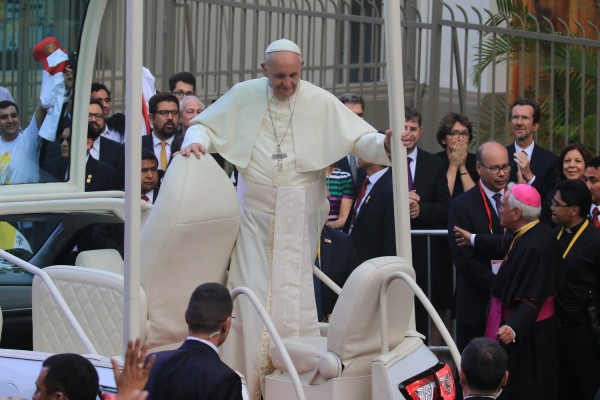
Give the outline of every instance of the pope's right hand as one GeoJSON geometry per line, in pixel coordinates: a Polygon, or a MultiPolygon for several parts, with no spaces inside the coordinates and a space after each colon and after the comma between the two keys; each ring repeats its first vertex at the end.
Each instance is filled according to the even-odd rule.
{"type": "Polygon", "coordinates": [[[205,147],[197,143],[192,143],[181,150],[180,152],[183,156],[187,157],[191,155],[193,153],[199,160],[203,154],[206,154],[206,150],[205,147]]]}

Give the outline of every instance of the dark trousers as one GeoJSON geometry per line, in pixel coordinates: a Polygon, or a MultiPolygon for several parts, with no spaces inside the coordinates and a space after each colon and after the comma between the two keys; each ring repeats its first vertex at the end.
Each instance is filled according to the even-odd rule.
{"type": "Polygon", "coordinates": [[[456,331],[456,345],[461,353],[467,345],[472,339],[484,336],[485,332],[485,325],[471,325],[457,324],[456,331]]]}
{"type": "Polygon", "coordinates": [[[592,332],[589,321],[585,320],[573,323],[560,324],[558,330],[558,338],[560,362],[559,367],[559,398],[564,399],[568,398],[584,400],[588,399],[592,400],[600,387],[600,337],[592,332]]]}

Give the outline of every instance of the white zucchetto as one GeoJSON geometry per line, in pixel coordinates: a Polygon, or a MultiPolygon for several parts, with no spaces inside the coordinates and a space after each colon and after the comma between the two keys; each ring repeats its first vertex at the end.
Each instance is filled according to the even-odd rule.
{"type": "Polygon", "coordinates": [[[271,43],[265,50],[265,54],[276,52],[285,51],[293,52],[301,56],[301,51],[299,47],[293,42],[287,39],[280,39],[271,43]]]}

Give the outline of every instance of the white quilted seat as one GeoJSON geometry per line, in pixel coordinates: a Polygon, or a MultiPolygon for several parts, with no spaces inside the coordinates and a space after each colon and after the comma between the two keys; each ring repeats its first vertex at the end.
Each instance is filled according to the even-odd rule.
{"type": "MultiPolygon", "coordinates": [[[[239,210],[235,190],[227,176],[209,154],[199,160],[194,157],[176,157],[170,165],[162,184],[160,194],[141,230],[140,305],[140,332],[149,348],[176,346],[188,335],[184,315],[191,292],[200,284],[206,282],[225,282],[230,257],[239,229],[239,210]]],[[[44,269],[55,282],[100,355],[111,356],[121,354],[123,294],[123,277],[115,255],[101,252],[85,254],[78,262],[83,266],[52,266],[44,269]],[[97,256],[108,257],[114,261],[97,261],[99,269],[92,266],[97,256]]],[[[86,352],[53,302],[45,285],[37,276],[33,283],[33,305],[34,350],[50,352],[86,352]]]]}
{"type": "MultiPolygon", "coordinates": [[[[381,354],[381,326],[379,293],[384,279],[393,272],[398,271],[406,272],[414,279],[414,269],[400,257],[380,257],[365,262],[352,272],[346,283],[331,315],[327,337],[302,337],[285,339],[284,344],[300,377],[306,397],[312,399],[364,399],[371,397],[371,362],[381,354]]],[[[399,351],[405,342],[408,346],[411,339],[405,340],[407,331],[411,325],[414,300],[412,290],[402,280],[395,280],[388,288],[388,340],[390,348],[399,351]]],[[[272,361],[276,371],[267,378],[266,398],[294,398],[293,388],[280,354],[277,350],[272,350],[272,361]]]]}

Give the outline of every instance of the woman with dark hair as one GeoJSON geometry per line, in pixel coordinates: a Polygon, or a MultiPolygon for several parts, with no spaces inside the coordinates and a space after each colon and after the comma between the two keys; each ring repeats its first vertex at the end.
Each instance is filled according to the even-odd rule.
{"type": "Polygon", "coordinates": [[[564,147],[560,154],[558,163],[557,164],[557,174],[559,182],[570,179],[582,179],[586,168],[587,162],[589,160],[593,157],[593,153],[584,145],[578,142],[573,142],[564,147]]]}
{"type": "MultiPolygon", "coordinates": [[[[559,183],[568,180],[581,180],[583,178],[587,163],[594,155],[584,144],[577,142],[573,142],[564,147],[561,152],[557,164],[557,177],[559,183]]],[[[547,193],[544,199],[540,216],[540,220],[551,226],[556,226],[552,220],[550,206],[556,190],[552,190],[547,193]]]]}
{"type": "Polygon", "coordinates": [[[465,116],[451,111],[440,120],[436,137],[438,142],[445,150],[436,154],[445,161],[447,169],[447,176],[449,191],[453,198],[473,187],[479,178],[476,168],[476,155],[468,152],[468,147],[473,137],[472,130],[472,125],[469,119],[465,116]]]}

